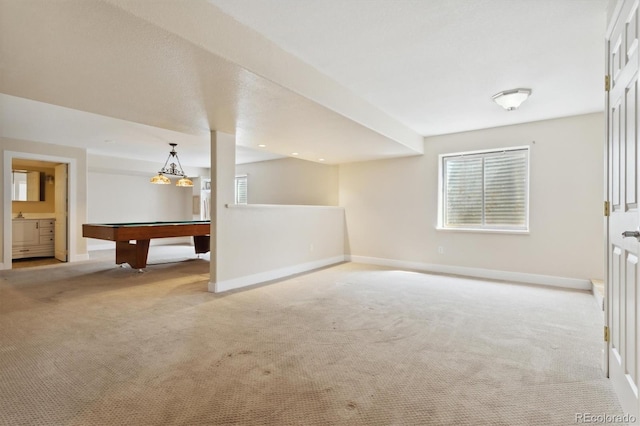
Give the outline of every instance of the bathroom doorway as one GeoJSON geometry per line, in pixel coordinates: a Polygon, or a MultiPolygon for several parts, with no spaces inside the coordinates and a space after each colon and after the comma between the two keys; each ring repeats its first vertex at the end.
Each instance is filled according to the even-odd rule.
{"type": "Polygon", "coordinates": [[[6,237],[3,248],[4,269],[10,269],[64,263],[70,261],[70,228],[69,224],[70,210],[69,196],[70,178],[70,165],[65,158],[25,153],[5,152],[5,165],[9,166],[5,171],[4,221],[3,232],[6,237]],[[27,200],[14,199],[16,185],[26,185],[19,181],[21,177],[13,178],[23,172],[34,172],[41,175],[39,179],[32,178],[30,183],[38,182],[42,188],[30,191],[41,194],[39,199],[33,196],[27,200]]]}

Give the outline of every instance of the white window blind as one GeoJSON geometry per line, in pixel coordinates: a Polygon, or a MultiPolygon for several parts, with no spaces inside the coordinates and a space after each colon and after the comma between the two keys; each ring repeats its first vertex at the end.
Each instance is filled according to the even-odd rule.
{"type": "Polygon", "coordinates": [[[247,204],[247,176],[246,175],[242,176],[235,176],[235,204],[247,204]]]}
{"type": "Polygon", "coordinates": [[[442,184],[441,227],[446,228],[518,230],[528,230],[528,147],[495,151],[446,155],[441,157],[442,184]]]}

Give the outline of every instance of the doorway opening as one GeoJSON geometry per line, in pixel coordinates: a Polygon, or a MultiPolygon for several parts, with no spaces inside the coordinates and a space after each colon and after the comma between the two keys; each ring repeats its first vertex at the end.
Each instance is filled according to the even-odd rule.
{"type": "MultiPolygon", "coordinates": [[[[75,203],[73,194],[76,159],[38,154],[5,151],[4,160],[3,234],[4,238],[2,262],[0,269],[13,269],[14,260],[21,262],[19,266],[38,266],[48,259],[55,259],[55,263],[74,261],[75,246],[74,242],[75,234],[72,224],[74,219],[75,203]],[[13,177],[15,170],[38,169],[42,169],[44,179],[38,179],[44,185],[42,200],[14,200],[12,188],[16,181],[13,177]],[[32,262],[18,259],[30,259],[32,262]]],[[[24,186],[24,182],[17,183],[24,186]]]]}
{"type": "Polygon", "coordinates": [[[13,158],[11,172],[12,260],[12,269],[63,263],[68,261],[68,238],[67,234],[68,200],[67,164],[33,159],[13,158]]]}

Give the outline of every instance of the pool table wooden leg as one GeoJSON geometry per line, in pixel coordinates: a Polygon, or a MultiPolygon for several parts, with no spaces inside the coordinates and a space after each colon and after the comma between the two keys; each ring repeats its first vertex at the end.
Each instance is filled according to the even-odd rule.
{"type": "Polygon", "coordinates": [[[208,236],[194,236],[194,245],[196,254],[206,253],[210,251],[210,236],[206,235],[208,236]]]}
{"type": "Polygon", "coordinates": [[[133,244],[128,241],[116,241],[116,264],[128,263],[133,269],[141,269],[146,267],[150,240],[146,239],[147,240],[138,240],[133,244]]]}

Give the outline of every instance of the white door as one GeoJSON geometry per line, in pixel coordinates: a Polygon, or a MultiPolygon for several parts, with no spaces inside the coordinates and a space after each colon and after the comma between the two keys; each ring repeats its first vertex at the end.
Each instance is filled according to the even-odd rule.
{"type": "Polygon", "coordinates": [[[67,164],[59,164],[55,166],[55,224],[55,258],[63,262],[68,262],[68,239],[67,235],[68,221],[68,191],[67,164]]]}
{"type": "Polygon", "coordinates": [[[609,340],[607,350],[609,374],[625,413],[638,417],[639,354],[638,315],[640,311],[638,286],[640,271],[638,264],[640,243],[636,236],[640,235],[640,219],[638,205],[638,174],[639,170],[638,127],[638,96],[638,0],[625,0],[619,2],[610,24],[607,36],[607,70],[611,81],[607,101],[608,195],[610,206],[610,215],[608,219],[607,252],[607,325],[609,329],[609,340]]]}

